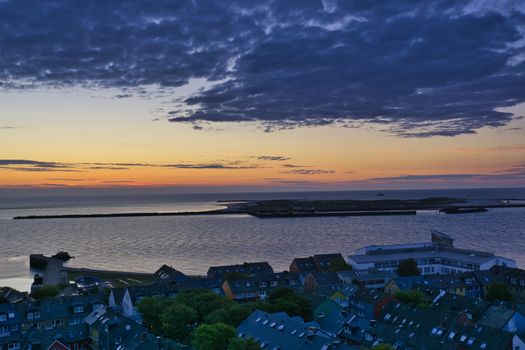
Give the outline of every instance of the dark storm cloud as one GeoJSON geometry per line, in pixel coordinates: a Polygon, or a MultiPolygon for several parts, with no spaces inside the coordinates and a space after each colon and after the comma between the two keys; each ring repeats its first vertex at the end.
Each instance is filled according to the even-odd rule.
{"type": "Polygon", "coordinates": [[[370,124],[404,137],[452,136],[465,133],[474,133],[480,126],[499,127],[509,122],[513,115],[495,109],[525,102],[524,10],[519,1],[493,1],[488,7],[484,1],[372,1],[302,0],[249,2],[204,0],[156,1],[93,0],[79,3],[69,1],[12,0],[0,2],[0,88],[9,89],[26,86],[80,86],[121,88],[123,92],[115,98],[125,98],[135,91],[146,96],[145,85],[157,85],[161,89],[182,86],[195,76],[220,83],[175,103],[168,117],[173,122],[193,123],[196,130],[211,122],[257,122],[267,131],[335,124],[351,127],[370,124]]]}

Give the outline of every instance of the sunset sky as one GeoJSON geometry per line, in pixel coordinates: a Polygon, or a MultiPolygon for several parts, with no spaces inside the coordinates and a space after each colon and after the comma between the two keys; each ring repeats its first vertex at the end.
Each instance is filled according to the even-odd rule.
{"type": "Polygon", "coordinates": [[[525,3],[517,1],[427,1],[417,6],[405,1],[382,2],[338,1],[260,1],[253,7],[242,1],[158,1],[153,8],[145,1],[58,1],[0,0],[0,188],[177,186],[194,189],[221,188],[245,190],[334,190],[525,186],[525,3]]]}

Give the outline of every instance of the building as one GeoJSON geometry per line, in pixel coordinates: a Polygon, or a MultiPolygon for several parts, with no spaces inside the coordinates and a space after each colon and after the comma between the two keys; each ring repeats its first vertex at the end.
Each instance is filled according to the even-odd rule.
{"type": "Polygon", "coordinates": [[[175,283],[155,283],[149,285],[124,287],[122,288],[112,288],[108,300],[108,305],[112,308],[121,312],[124,316],[132,318],[136,320],[140,320],[140,315],[136,308],[142,299],[149,297],[175,297],[180,290],[179,286],[175,283]]]}
{"type": "Polygon", "coordinates": [[[263,275],[268,275],[274,273],[273,269],[268,262],[262,262],[248,263],[246,262],[242,264],[221,266],[214,266],[210,267],[207,273],[207,277],[218,278],[224,280],[228,275],[235,274],[239,274],[248,277],[263,275]]]}
{"type": "Polygon", "coordinates": [[[356,349],[343,343],[333,335],[322,330],[317,322],[305,322],[301,317],[291,317],[284,312],[272,313],[272,314],[256,310],[245,320],[237,328],[237,333],[240,338],[251,338],[258,342],[260,347],[266,349],[307,350],[331,349],[336,350],[351,350],[356,349]]]}
{"type": "Polygon", "coordinates": [[[295,258],[291,263],[289,268],[290,272],[315,272],[328,271],[340,269],[342,267],[346,266],[346,262],[341,254],[337,253],[332,254],[324,254],[314,255],[310,257],[304,258],[295,258]]]}
{"type": "Polygon", "coordinates": [[[374,320],[377,318],[383,307],[385,305],[394,299],[394,297],[383,292],[371,289],[361,288],[352,295],[349,300],[349,311],[354,314],[361,318],[368,320],[374,320]]]}
{"type": "Polygon", "coordinates": [[[409,258],[416,260],[418,268],[423,275],[432,274],[447,274],[472,271],[487,270],[494,266],[499,266],[516,267],[515,261],[510,259],[495,255],[492,253],[458,248],[454,247],[452,238],[438,231],[432,230],[432,242],[408,244],[384,245],[380,246],[376,245],[363,247],[356,252],[356,254],[348,257],[348,263],[352,266],[354,270],[363,270],[374,268],[382,270],[395,272],[400,262],[409,258]]]}
{"type": "Polygon", "coordinates": [[[514,268],[507,266],[495,266],[487,271],[477,271],[474,275],[480,286],[482,296],[485,297],[487,291],[489,286],[494,283],[504,283],[508,288],[514,302],[525,303],[525,270],[514,268]]]}
{"type": "Polygon", "coordinates": [[[303,281],[304,287],[306,291],[312,292],[319,288],[335,288],[343,286],[343,281],[339,277],[338,273],[334,271],[330,271],[326,272],[313,272],[309,273],[303,281]]]}
{"type": "Polygon", "coordinates": [[[394,278],[389,281],[385,286],[384,291],[389,294],[394,294],[401,291],[406,291],[410,290],[415,289],[416,285],[417,285],[423,282],[424,276],[420,275],[415,276],[407,276],[394,278]]]}
{"type": "Polygon", "coordinates": [[[135,320],[128,318],[109,308],[104,307],[92,313],[86,317],[85,322],[87,326],[90,342],[90,350],[173,350],[186,349],[188,348],[174,341],[157,337],[149,333],[146,327],[136,322],[135,320]]]}
{"type": "Polygon", "coordinates": [[[245,302],[258,300],[267,298],[274,289],[281,287],[296,289],[302,289],[301,277],[300,274],[287,272],[282,272],[265,275],[242,278],[231,279],[224,281],[222,286],[224,293],[229,299],[240,302],[245,302]]]}
{"type": "Polygon", "coordinates": [[[35,303],[0,304],[0,344],[4,344],[0,348],[9,350],[30,348],[38,345],[48,347],[56,340],[72,348],[85,349],[88,339],[86,331],[83,325],[85,317],[90,313],[104,306],[102,295],[82,295],[84,296],[50,298],[35,303]]]}
{"type": "Polygon", "coordinates": [[[396,273],[391,271],[386,270],[382,270],[371,268],[372,269],[360,270],[354,270],[344,271],[338,272],[339,278],[343,281],[345,285],[351,284],[355,284],[363,286],[370,289],[376,289],[383,290],[388,282],[394,278],[398,277],[396,273]]]}
{"type": "Polygon", "coordinates": [[[478,321],[477,324],[501,330],[509,332],[517,332],[521,334],[525,333],[525,315],[522,313],[525,311],[512,305],[508,305],[504,302],[495,302],[486,309],[478,321]]]}
{"type": "Polygon", "coordinates": [[[375,325],[370,330],[366,341],[368,345],[375,345],[379,343],[391,343],[396,349],[449,350],[477,349],[484,350],[523,350],[524,347],[520,337],[513,333],[482,325],[461,321],[461,313],[444,308],[424,308],[411,305],[406,305],[396,301],[392,301],[383,307],[375,325]]]}
{"type": "Polygon", "coordinates": [[[162,265],[153,275],[156,281],[161,282],[168,282],[166,281],[175,282],[182,282],[190,278],[189,277],[177,270],[170,266],[166,265],[162,265]]]}

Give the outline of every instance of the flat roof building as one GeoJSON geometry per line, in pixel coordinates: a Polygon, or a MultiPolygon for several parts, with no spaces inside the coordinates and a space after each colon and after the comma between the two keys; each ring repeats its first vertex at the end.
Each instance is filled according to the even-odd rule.
{"type": "Polygon", "coordinates": [[[416,243],[410,244],[378,245],[366,246],[356,251],[356,254],[348,257],[348,263],[356,270],[360,270],[374,268],[387,271],[396,271],[400,261],[410,258],[416,260],[418,268],[422,274],[446,274],[471,271],[483,270],[487,270],[494,266],[499,266],[516,267],[516,263],[514,260],[499,256],[494,255],[493,253],[466,249],[462,249],[454,247],[452,238],[445,234],[435,230],[431,230],[432,238],[431,242],[416,243]]]}

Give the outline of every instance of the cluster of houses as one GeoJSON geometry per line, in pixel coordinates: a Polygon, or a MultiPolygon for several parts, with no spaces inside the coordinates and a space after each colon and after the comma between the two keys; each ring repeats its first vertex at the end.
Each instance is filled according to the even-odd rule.
{"type": "Polygon", "coordinates": [[[389,344],[397,350],[434,349],[525,350],[525,270],[517,269],[514,261],[488,253],[455,248],[451,237],[434,231],[431,242],[410,245],[377,246],[365,247],[345,259],[341,254],[323,254],[293,259],[287,272],[276,272],[267,261],[210,267],[206,276],[189,276],[167,265],[161,267],[154,273],[155,283],[107,289],[103,287],[85,288],[85,277],[76,292],[36,301],[24,293],[0,289],[6,295],[0,305],[0,350],[38,349],[103,350],[189,349],[189,347],[151,334],[142,324],[137,306],[144,297],[173,297],[184,289],[203,288],[240,303],[266,299],[275,289],[283,287],[292,289],[309,299],[313,310],[313,320],[306,321],[296,316],[290,316],[283,312],[271,313],[257,310],[237,327],[237,337],[254,339],[263,349],[299,349],[303,350],[356,349],[372,348],[380,344],[389,344]],[[510,293],[511,301],[486,301],[487,290],[494,283],[505,284],[510,293]],[[397,276],[397,265],[407,257],[416,260],[420,275],[401,277],[397,276]],[[414,291],[424,296],[424,302],[399,299],[399,292],[414,291]]]}

